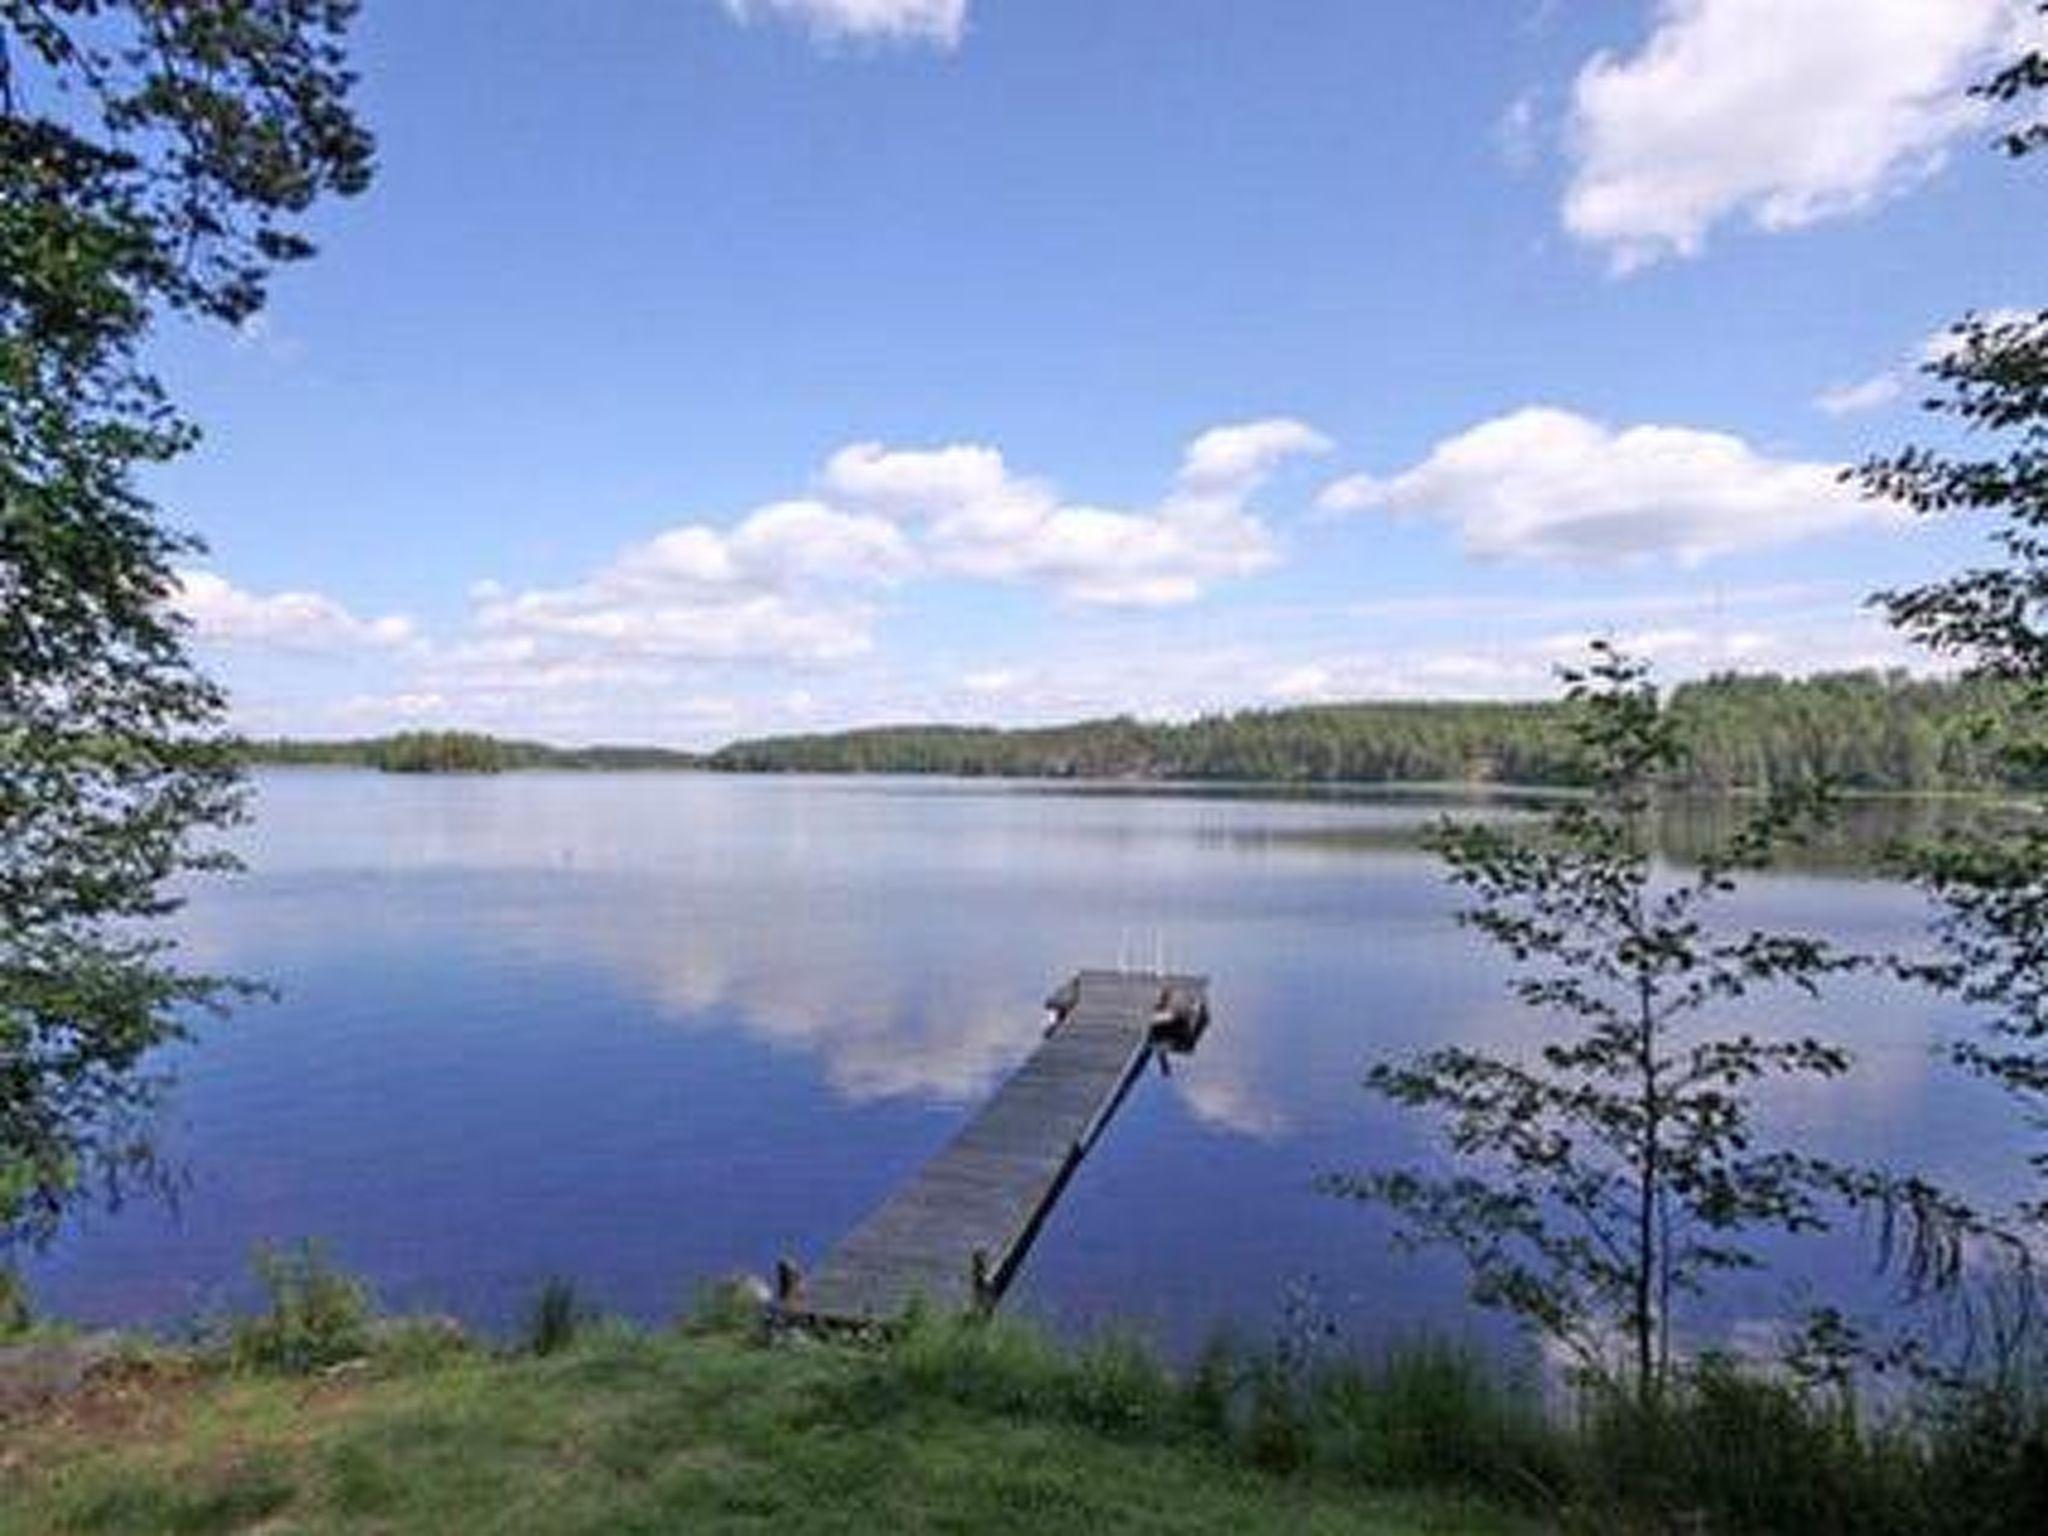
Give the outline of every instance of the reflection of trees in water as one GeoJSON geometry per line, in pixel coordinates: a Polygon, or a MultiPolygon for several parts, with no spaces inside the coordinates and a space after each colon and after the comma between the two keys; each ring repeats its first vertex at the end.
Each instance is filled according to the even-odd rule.
{"type": "MultiPolygon", "coordinates": [[[[1858,797],[1841,800],[1832,819],[1803,845],[1783,849],[1774,866],[1783,871],[1888,877],[1900,850],[1957,832],[1986,831],[2022,823],[2039,814],[2016,802],[1966,797],[1858,797]]],[[[1473,800],[1445,797],[1427,806],[1404,800],[1417,811],[1412,817],[1203,827],[1193,833],[1199,840],[1233,848],[1347,854],[1424,851],[1441,816],[1466,820],[1531,818],[1547,800],[1540,796],[1505,792],[1473,800]]],[[[1755,811],[1755,799],[1732,796],[1672,796],[1661,800],[1656,810],[1655,846],[1660,854],[1677,864],[1692,865],[1704,849],[1723,844],[1745,814],[1755,811]]]]}
{"type": "MultiPolygon", "coordinates": [[[[1803,846],[1785,847],[1777,863],[1782,867],[1795,870],[1887,874],[1903,846],[1932,841],[1951,832],[1992,829],[2031,814],[2019,803],[1960,797],[1872,797],[1843,799],[1828,822],[1803,846]]],[[[1689,863],[1702,848],[1723,841],[1753,802],[1731,797],[1686,797],[1666,801],[1658,807],[1657,846],[1669,859],[1689,863]]]]}

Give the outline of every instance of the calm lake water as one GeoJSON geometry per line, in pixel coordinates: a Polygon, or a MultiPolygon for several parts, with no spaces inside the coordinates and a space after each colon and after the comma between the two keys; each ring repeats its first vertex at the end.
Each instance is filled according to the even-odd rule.
{"type": "MultiPolygon", "coordinates": [[[[1153,960],[1210,973],[1215,1023],[1199,1052],[1134,1094],[1042,1233],[1013,1301],[1066,1327],[1130,1317],[1183,1346],[1222,1318],[1268,1329],[1292,1294],[1366,1344],[1420,1326],[1483,1340],[1505,1335],[1467,1308],[1454,1264],[1394,1247],[1384,1217],[1314,1192],[1318,1173],[1428,1157],[1423,1125],[1358,1088],[1371,1059],[1450,1040],[1506,1045],[1530,1033],[1489,952],[1453,922],[1454,896],[1407,835],[1440,804],[1058,791],[1018,784],[657,775],[411,778],[301,769],[261,775],[245,878],[205,886],[181,921],[195,963],[272,980],[282,1000],[246,1010],[182,1051],[166,1135],[186,1177],[177,1211],[145,1203],[93,1219],[30,1269],[42,1305],[81,1320],[183,1326],[247,1300],[246,1259],[254,1243],[317,1234],[389,1304],[440,1309],[503,1328],[548,1275],[569,1275],[601,1306],[651,1321],[670,1317],[703,1282],[788,1255],[811,1261],[928,1154],[1036,1043],[1045,992],[1080,965],[1153,960]]],[[[2001,1099],[1939,1066],[1931,1044],[1954,1020],[1927,998],[1864,982],[1761,1021],[1846,1036],[1861,1058],[1847,1082],[1780,1095],[1771,1114],[1810,1148],[1908,1164],[1992,1193],[2018,1161],[2019,1132],[2001,1099]]],[[[1892,948],[1916,943],[1924,913],[1909,889],[1837,869],[1757,881],[1741,916],[1892,948]]],[[[1861,1239],[1806,1244],[1720,1303],[1721,1326],[1768,1313],[1794,1282],[1869,1293],[1861,1239]]]]}

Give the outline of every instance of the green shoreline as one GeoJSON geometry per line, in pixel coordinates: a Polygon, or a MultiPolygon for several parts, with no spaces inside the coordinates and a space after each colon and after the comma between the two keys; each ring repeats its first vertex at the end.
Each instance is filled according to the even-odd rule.
{"type": "MultiPolygon", "coordinates": [[[[1012,1319],[912,1319],[889,1338],[857,1342],[766,1333],[742,1293],[729,1289],[674,1328],[647,1332],[542,1303],[524,1341],[491,1348],[442,1319],[371,1319],[353,1282],[304,1270],[284,1304],[202,1344],[175,1348],[138,1337],[88,1339],[93,1366],[53,1402],[0,1408],[0,1536],[65,1533],[518,1531],[522,1535],[648,1531],[1104,1531],[1254,1533],[1810,1532],[1822,1536],[2030,1531],[2037,1471],[2004,1432],[1939,1416],[1868,1418],[1840,1399],[1709,1366],[1651,1411],[1590,1398],[1564,1413],[1455,1348],[1423,1342],[1374,1360],[1283,1339],[1258,1347],[1219,1341],[1187,1368],[1172,1371],[1134,1334],[1064,1345],[1012,1319]]],[[[12,1354],[64,1347],[65,1334],[0,1341],[0,1387],[12,1354]]]]}
{"type": "MultiPolygon", "coordinates": [[[[1211,715],[1178,723],[1117,717],[1041,727],[902,725],[736,741],[704,752],[613,744],[566,747],[451,729],[336,741],[244,741],[244,760],[261,765],[357,765],[399,772],[488,772],[537,769],[734,771],[1042,779],[1064,783],[1455,787],[1469,793],[1571,787],[1582,774],[1566,708],[1559,703],[1438,701],[1315,705],[1211,715]]],[[[2011,689],[1995,683],[1916,680],[1901,674],[1862,672],[1799,679],[1730,675],[1678,686],[1668,698],[1689,753],[1675,787],[1716,792],[1820,780],[1863,793],[2026,791],[2048,786],[2020,776],[1978,729],[2009,706],[2011,689]]]]}
{"type": "Polygon", "coordinates": [[[1098,1367],[1092,1408],[1076,1375],[1068,1396],[1048,1377],[1011,1402],[974,1402],[899,1355],[817,1342],[769,1348],[727,1335],[639,1334],[609,1326],[544,1357],[400,1344],[306,1377],[237,1372],[177,1352],[141,1352],[65,1406],[0,1427],[0,1536],[47,1536],[59,1532],[392,1532],[871,1531],[1428,1532],[1513,1533],[1542,1527],[1472,1491],[1368,1488],[1349,1478],[1267,1470],[1165,1418],[1155,1386],[1098,1367]]]}

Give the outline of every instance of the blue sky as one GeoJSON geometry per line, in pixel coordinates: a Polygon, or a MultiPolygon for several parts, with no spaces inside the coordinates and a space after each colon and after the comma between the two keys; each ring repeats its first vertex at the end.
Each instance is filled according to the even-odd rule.
{"type": "Polygon", "coordinates": [[[897,719],[1032,721],[1125,711],[1156,716],[1324,698],[1531,695],[1594,632],[1633,642],[1674,678],[1730,665],[1794,670],[1914,661],[1859,605],[1867,592],[1950,568],[1974,552],[1975,530],[1928,528],[1838,488],[1836,465],[1930,431],[1915,409],[1914,360],[1957,314],[2048,302],[2021,234],[2042,216],[2041,177],[1987,147],[1996,123],[1963,90],[2030,25],[2024,0],[1479,0],[1453,5],[1231,0],[369,0],[355,49],[381,170],[369,195],[319,213],[320,258],[284,276],[263,319],[243,334],[174,330],[159,338],[164,373],[209,437],[150,487],[211,549],[186,576],[185,605],[246,729],[320,735],[451,724],[548,737],[706,744],[743,734],[897,719]]]}

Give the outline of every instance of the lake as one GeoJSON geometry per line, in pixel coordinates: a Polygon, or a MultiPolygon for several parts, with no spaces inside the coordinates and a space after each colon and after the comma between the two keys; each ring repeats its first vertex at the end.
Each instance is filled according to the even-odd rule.
{"type": "MultiPolygon", "coordinates": [[[[1315,1192],[1318,1173],[1428,1158],[1425,1126],[1358,1087],[1372,1059],[1450,1040],[1504,1045],[1530,1035],[1493,956],[1454,920],[1454,896],[1412,834],[1443,808],[1429,799],[1090,791],[992,782],[567,774],[408,778],[337,769],[261,773],[254,822],[237,836],[249,873],[201,887],[179,924],[193,963],[270,980],[281,998],[206,1026],[180,1051],[164,1137],[184,1175],[180,1201],[93,1216],[28,1269],[40,1305],[80,1320],[186,1327],[247,1301],[251,1245],[318,1235],[390,1305],[452,1311],[488,1328],[506,1328],[547,1276],[568,1275],[600,1306],[652,1322],[673,1316],[707,1280],[817,1256],[944,1139],[1037,1041],[1045,993],[1082,964],[1164,963],[1211,975],[1214,1024],[1198,1053],[1139,1085],[1043,1231],[1011,1302],[1067,1328],[1134,1318],[1180,1349],[1224,1318],[1261,1332],[1290,1308],[1329,1319],[1366,1344],[1421,1327],[1487,1342],[1506,1335],[1467,1306],[1455,1264],[1395,1247],[1384,1216],[1315,1192]]],[[[1835,1032],[1860,1054],[1847,1081],[1778,1094],[1770,1117],[1811,1149],[1916,1166],[1985,1194],[2013,1179],[2022,1142],[2004,1101],[1939,1064],[1933,1044],[1955,1021],[1939,1001],[1867,980],[1759,1014],[1762,1023],[1835,1032]]],[[[1752,883],[1740,916],[1873,948],[1917,945],[1924,913],[1916,893],[1837,862],[1752,883]]],[[[1716,1302],[1714,1328],[1772,1312],[1788,1284],[1871,1294],[1864,1239],[1809,1241],[1716,1302]]]]}

